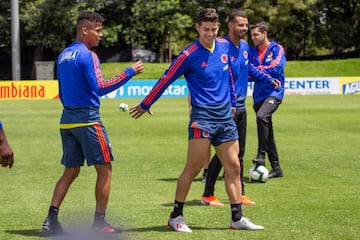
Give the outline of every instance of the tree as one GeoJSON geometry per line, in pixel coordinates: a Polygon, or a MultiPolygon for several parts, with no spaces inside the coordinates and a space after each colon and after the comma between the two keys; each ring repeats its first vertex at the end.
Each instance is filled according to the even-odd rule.
{"type": "Polygon", "coordinates": [[[11,34],[11,30],[10,11],[10,1],[1,1],[0,4],[0,48],[7,49],[9,50],[6,52],[10,53],[11,34]]]}
{"type": "MultiPolygon", "coordinates": [[[[75,32],[74,26],[79,12],[86,10],[98,11],[104,15],[105,21],[103,30],[104,36],[99,50],[104,51],[103,47],[115,49],[120,52],[124,47],[131,55],[131,47],[146,48],[157,53],[157,61],[171,61],[171,56],[176,54],[197,37],[194,24],[199,9],[203,7],[211,7],[216,8],[220,16],[221,25],[219,36],[225,35],[227,31],[226,22],[226,16],[235,9],[240,9],[246,12],[251,23],[263,20],[268,22],[270,29],[269,33],[271,38],[276,40],[283,45],[289,59],[298,59],[307,56],[328,53],[338,54],[355,51],[360,55],[360,0],[348,0],[344,1],[330,0],[246,0],[242,1],[234,0],[146,0],[19,0],[20,18],[21,49],[33,50],[33,54],[26,52],[25,56],[30,55],[32,59],[26,61],[31,62],[51,59],[44,59],[44,53],[51,52],[54,59],[58,52],[75,39],[75,32]]],[[[0,1],[0,48],[2,58],[11,54],[10,0],[0,1]]],[[[24,52],[21,58],[23,60],[24,52]]]]}
{"type": "Polygon", "coordinates": [[[269,26],[269,38],[274,39],[284,46],[288,57],[297,59],[300,57],[312,52],[312,47],[310,39],[311,34],[313,31],[313,12],[314,0],[274,0],[270,1],[250,0],[252,1],[247,1],[244,7],[249,16],[250,22],[266,21],[269,26]]]}
{"type": "Polygon", "coordinates": [[[75,25],[79,12],[86,10],[95,11],[106,7],[107,0],[92,0],[88,1],[72,0],[26,0],[21,12],[21,19],[23,23],[25,37],[27,45],[42,48],[50,48],[55,51],[61,50],[75,38],[75,25]]]}
{"type": "Polygon", "coordinates": [[[161,62],[165,59],[171,62],[171,50],[174,46],[176,40],[186,36],[187,30],[192,24],[192,20],[190,16],[182,13],[179,2],[179,0],[159,1],[154,0],[148,1],[136,0],[131,8],[132,20],[127,28],[124,29],[124,33],[126,40],[136,47],[149,49],[157,53],[157,60],[161,62]]]}
{"type": "MultiPolygon", "coordinates": [[[[23,34],[22,39],[25,39],[25,45],[33,47],[34,51],[33,56],[33,62],[43,60],[43,53],[44,49],[50,49],[55,55],[67,45],[75,39],[75,25],[79,12],[86,10],[97,10],[106,6],[107,0],[91,0],[87,1],[73,0],[24,0],[21,10],[21,18],[23,34]]],[[[34,76],[34,68],[33,68],[32,79],[34,76]]]]}
{"type": "Polygon", "coordinates": [[[360,12],[360,1],[358,0],[339,1],[335,0],[318,0],[316,4],[319,24],[317,24],[313,37],[316,41],[318,47],[324,47],[328,49],[332,49],[333,53],[337,54],[356,49],[359,51],[359,44],[360,12]]]}
{"type": "Polygon", "coordinates": [[[313,45],[310,39],[310,37],[314,30],[314,24],[313,20],[314,16],[314,0],[303,0],[299,1],[295,0],[290,0],[286,1],[279,1],[276,10],[276,17],[270,17],[270,20],[274,26],[277,30],[276,33],[278,33],[281,38],[278,40],[286,47],[287,55],[290,57],[297,59],[313,53],[313,45]]]}

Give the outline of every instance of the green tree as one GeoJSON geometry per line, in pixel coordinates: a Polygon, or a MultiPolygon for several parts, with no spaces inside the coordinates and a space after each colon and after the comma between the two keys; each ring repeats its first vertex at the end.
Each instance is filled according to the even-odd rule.
{"type": "Polygon", "coordinates": [[[313,21],[314,13],[314,0],[290,0],[284,1],[278,1],[275,12],[274,16],[270,16],[271,26],[275,28],[275,32],[279,37],[278,41],[280,41],[286,48],[288,56],[297,59],[313,53],[313,45],[310,39],[310,37],[314,30],[314,25],[313,21]]]}
{"type": "Polygon", "coordinates": [[[289,58],[298,58],[312,52],[312,45],[310,37],[314,27],[312,23],[314,0],[269,0],[265,1],[257,0],[250,0],[245,3],[244,7],[249,16],[250,23],[253,23],[263,21],[267,22],[269,26],[269,38],[275,40],[283,45],[289,58]]]}
{"type": "Polygon", "coordinates": [[[134,2],[133,0],[115,0],[111,1],[107,1],[107,4],[102,8],[98,11],[103,15],[105,20],[104,24],[103,33],[104,37],[101,43],[103,46],[107,47],[119,44],[124,45],[129,44],[126,40],[127,37],[124,33],[127,29],[132,24],[133,18],[131,11],[132,6],[134,2]]]}
{"type": "MultiPolygon", "coordinates": [[[[67,45],[74,40],[75,34],[74,28],[76,19],[79,13],[84,10],[93,10],[102,13],[105,18],[103,33],[104,37],[101,45],[105,47],[112,47],[117,46],[129,48],[136,47],[149,49],[157,53],[157,61],[170,61],[172,55],[177,54],[183,48],[197,37],[194,24],[199,9],[203,7],[215,7],[220,14],[221,26],[219,37],[227,33],[226,16],[235,9],[241,9],[247,13],[251,24],[263,20],[269,23],[270,31],[270,38],[275,39],[285,47],[288,57],[297,59],[306,56],[320,54],[319,50],[323,49],[333,53],[339,53],[356,50],[360,53],[360,0],[348,0],[344,1],[330,0],[219,0],[116,0],[23,0],[19,2],[20,20],[21,46],[34,49],[33,61],[43,60],[43,49],[57,53],[67,45]]],[[[0,1],[0,48],[3,53],[11,54],[10,0],[0,1]]]]}
{"type": "MultiPolygon", "coordinates": [[[[33,62],[43,60],[43,50],[48,49],[55,53],[57,53],[72,41],[75,39],[75,25],[78,13],[84,10],[97,10],[105,7],[108,1],[104,0],[75,1],[73,0],[24,0],[20,15],[21,15],[22,29],[22,38],[25,39],[25,45],[30,46],[34,49],[33,56],[33,62]]],[[[32,79],[34,76],[34,68],[33,66],[32,75],[32,79]]]]}
{"type": "Polygon", "coordinates": [[[316,41],[318,47],[324,47],[328,49],[331,49],[334,54],[342,53],[351,50],[360,50],[360,37],[359,33],[360,25],[360,1],[358,0],[339,1],[335,0],[318,0],[316,4],[318,18],[315,31],[313,37],[316,41]]]}
{"type": "Polygon", "coordinates": [[[125,39],[135,47],[149,49],[157,53],[157,60],[161,62],[166,61],[171,61],[172,49],[179,50],[174,46],[177,40],[186,36],[187,30],[192,24],[192,20],[190,16],[182,13],[182,10],[180,6],[179,0],[159,1],[154,0],[148,1],[136,0],[131,9],[131,21],[128,27],[124,31],[125,39]]]}
{"type": "Polygon", "coordinates": [[[7,49],[6,53],[10,53],[11,37],[11,25],[10,14],[11,16],[10,9],[10,1],[1,1],[0,4],[0,48],[7,49]]]}
{"type": "MultiPolygon", "coordinates": [[[[61,50],[75,38],[75,25],[79,12],[86,10],[96,11],[105,7],[108,1],[104,0],[100,1],[96,0],[80,1],[68,0],[26,0],[24,6],[21,10],[21,19],[23,23],[23,28],[27,46],[33,46],[37,48],[50,48],[55,51],[61,50]]],[[[35,58],[41,58],[41,54],[36,54],[35,58]]]]}
{"type": "Polygon", "coordinates": [[[161,62],[166,61],[171,61],[171,55],[176,54],[192,41],[197,38],[197,34],[194,30],[194,25],[199,9],[205,7],[214,7],[218,12],[223,26],[219,33],[220,36],[224,35],[227,30],[225,22],[227,14],[233,9],[241,7],[242,3],[239,1],[231,1],[215,0],[211,1],[205,0],[201,1],[183,0],[171,0],[165,1],[153,0],[149,1],[137,0],[133,5],[132,10],[133,20],[130,28],[125,31],[126,38],[135,46],[150,49],[157,52],[157,60],[161,62]]]}

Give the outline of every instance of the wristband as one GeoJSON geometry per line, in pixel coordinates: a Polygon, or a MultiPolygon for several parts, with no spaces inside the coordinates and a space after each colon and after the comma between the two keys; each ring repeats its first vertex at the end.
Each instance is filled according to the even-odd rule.
{"type": "Polygon", "coordinates": [[[0,129],[2,129],[3,125],[2,127],[2,122],[0,120],[0,129]]]}

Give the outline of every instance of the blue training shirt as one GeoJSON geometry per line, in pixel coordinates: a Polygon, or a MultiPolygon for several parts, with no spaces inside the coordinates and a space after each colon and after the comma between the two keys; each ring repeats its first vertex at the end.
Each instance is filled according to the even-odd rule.
{"type": "Polygon", "coordinates": [[[280,80],[281,86],[277,88],[264,82],[259,81],[255,78],[249,79],[255,81],[253,94],[254,102],[255,103],[265,100],[268,97],[275,97],[281,100],[283,99],[285,90],[284,85],[285,76],[284,75],[284,70],[286,62],[285,52],[283,47],[279,44],[274,41],[271,41],[264,55],[264,58],[261,63],[258,53],[258,48],[254,47],[250,49],[250,59],[252,64],[259,70],[267,74],[276,79],[280,80]]]}
{"type": "Polygon", "coordinates": [[[235,90],[237,98],[236,104],[236,108],[239,109],[245,108],[245,103],[247,91],[248,75],[248,71],[247,66],[249,61],[248,56],[248,49],[246,41],[240,41],[239,47],[233,44],[228,36],[223,37],[230,43],[230,61],[232,73],[233,74],[235,90]]]}
{"type": "Polygon", "coordinates": [[[189,89],[192,109],[197,110],[191,112],[190,117],[192,121],[205,120],[209,120],[217,122],[221,122],[232,121],[231,106],[235,107],[236,103],[236,97],[231,69],[229,69],[229,50],[230,45],[228,41],[219,37],[215,41],[215,45],[213,53],[201,45],[198,39],[180,52],[179,56],[174,60],[150,92],[140,104],[143,109],[148,110],[155,101],[159,98],[169,85],[181,76],[184,75],[186,81],[189,89]]]}
{"type": "Polygon", "coordinates": [[[85,44],[81,42],[75,42],[61,52],[57,60],[57,71],[59,86],[59,96],[64,108],[61,123],[84,123],[98,121],[100,120],[98,109],[100,105],[100,96],[108,93],[122,86],[135,74],[134,70],[130,67],[123,72],[108,80],[104,79],[101,72],[99,59],[96,53],[87,48],[85,44]]]}
{"type": "Polygon", "coordinates": [[[254,65],[249,62],[249,47],[248,43],[244,40],[240,40],[238,47],[231,42],[229,36],[224,36],[230,43],[230,62],[234,80],[235,84],[235,89],[237,98],[236,107],[238,109],[245,109],[245,103],[247,95],[248,79],[249,75],[254,78],[265,83],[269,83],[274,79],[269,75],[262,72],[254,67],[254,65]]]}

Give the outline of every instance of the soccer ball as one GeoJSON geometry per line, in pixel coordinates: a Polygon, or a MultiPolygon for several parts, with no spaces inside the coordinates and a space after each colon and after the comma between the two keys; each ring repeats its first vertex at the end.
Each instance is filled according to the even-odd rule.
{"type": "Polygon", "coordinates": [[[259,165],[255,164],[249,169],[249,181],[252,182],[256,182],[265,183],[268,178],[269,172],[267,168],[263,165],[259,165]]]}
{"type": "Polygon", "coordinates": [[[128,109],[128,105],[125,103],[121,103],[119,106],[119,110],[123,112],[127,111],[128,109]]]}

